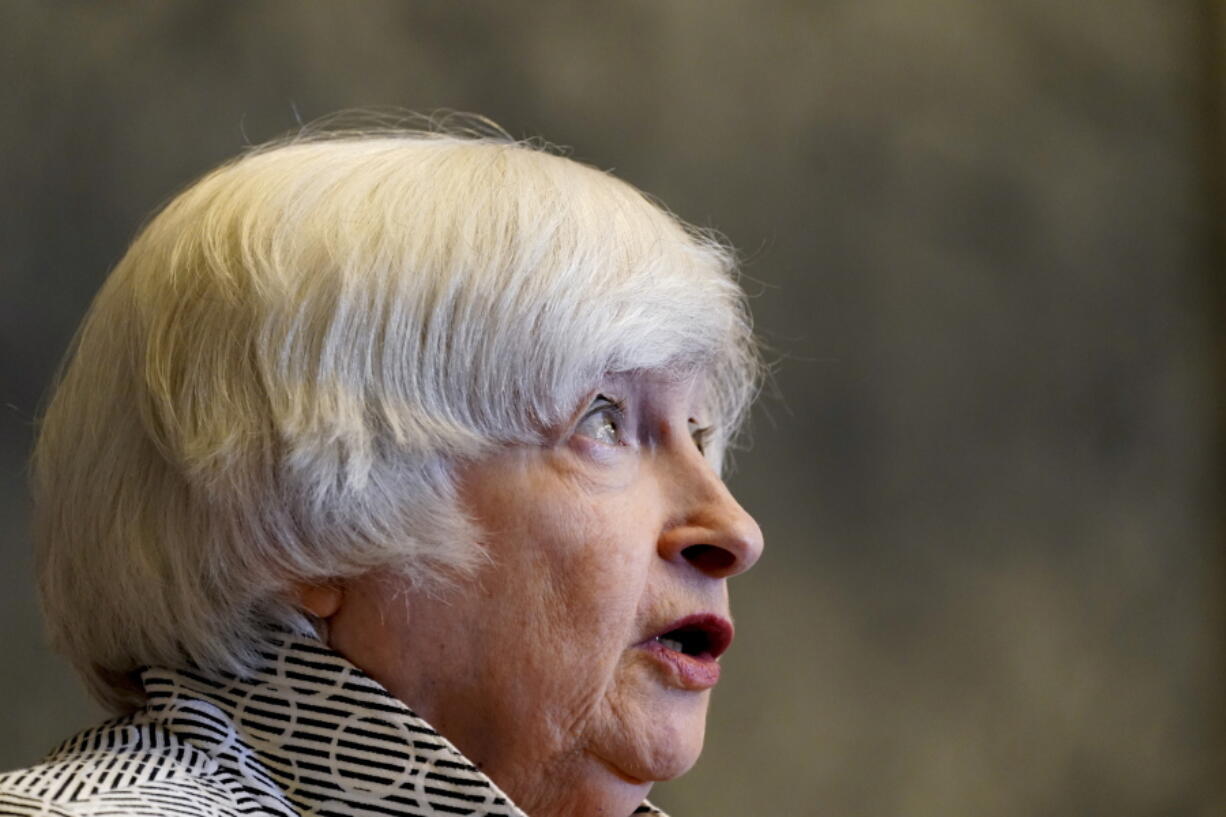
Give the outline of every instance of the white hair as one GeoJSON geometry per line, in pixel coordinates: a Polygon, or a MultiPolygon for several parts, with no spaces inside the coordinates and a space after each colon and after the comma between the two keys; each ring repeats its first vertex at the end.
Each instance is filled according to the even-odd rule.
{"type": "Polygon", "coordinates": [[[170,202],[140,233],[88,311],[42,423],[34,458],[35,527],[43,604],[54,644],[70,657],[98,699],[118,712],[140,705],[133,673],[142,666],[194,664],[209,671],[246,672],[269,621],[300,631],[311,624],[289,599],[293,582],[338,579],[384,566],[424,584],[462,575],[483,557],[474,528],[457,503],[453,466],[502,444],[534,441],[565,417],[606,372],[697,367],[707,378],[719,438],[730,438],[757,388],[760,366],[731,252],[713,237],[688,227],[632,187],[598,170],[504,137],[387,131],[296,139],[251,150],[204,177],[170,202]]]}

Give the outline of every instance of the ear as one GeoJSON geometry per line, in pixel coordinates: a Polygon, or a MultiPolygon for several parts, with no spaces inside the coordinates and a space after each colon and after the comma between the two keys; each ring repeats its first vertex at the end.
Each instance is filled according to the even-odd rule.
{"type": "Polygon", "coordinates": [[[294,593],[300,607],[320,619],[325,620],[335,615],[341,606],[344,599],[343,589],[337,585],[300,582],[294,585],[294,593]]]}

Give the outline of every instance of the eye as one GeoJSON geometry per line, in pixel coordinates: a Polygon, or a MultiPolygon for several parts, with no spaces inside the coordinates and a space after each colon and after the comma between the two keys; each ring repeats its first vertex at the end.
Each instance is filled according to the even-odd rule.
{"type": "Polygon", "coordinates": [[[700,426],[697,420],[689,419],[688,424],[691,436],[700,453],[706,453],[706,449],[710,441],[713,430],[712,426],[700,426]]]}
{"type": "Polygon", "coordinates": [[[620,403],[602,395],[597,395],[586,413],[576,426],[575,433],[607,445],[620,445],[623,441],[624,410],[620,403]]]}

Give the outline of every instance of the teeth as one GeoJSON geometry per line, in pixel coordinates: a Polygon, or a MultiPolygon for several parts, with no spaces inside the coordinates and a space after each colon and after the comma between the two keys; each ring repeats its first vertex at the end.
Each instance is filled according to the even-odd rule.
{"type": "Polygon", "coordinates": [[[666,648],[678,652],[683,652],[683,645],[681,641],[675,639],[662,636],[659,636],[655,639],[666,648]]]}

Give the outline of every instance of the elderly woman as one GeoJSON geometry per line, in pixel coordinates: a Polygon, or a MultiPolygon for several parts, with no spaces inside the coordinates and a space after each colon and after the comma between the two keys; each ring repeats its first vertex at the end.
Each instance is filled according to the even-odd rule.
{"type": "Polygon", "coordinates": [[[654,782],[683,774],[700,754],[709,695],[732,637],[726,581],[753,565],[763,548],[759,529],[720,481],[721,460],[758,382],[758,357],[728,251],[605,172],[499,137],[395,132],[300,139],[254,150],[214,171],[177,197],[146,226],[96,298],[45,415],[33,463],[41,594],[53,639],[117,718],[68,740],[37,766],[0,776],[0,811],[6,814],[575,815],[659,814],[644,798],[654,782]]]}

